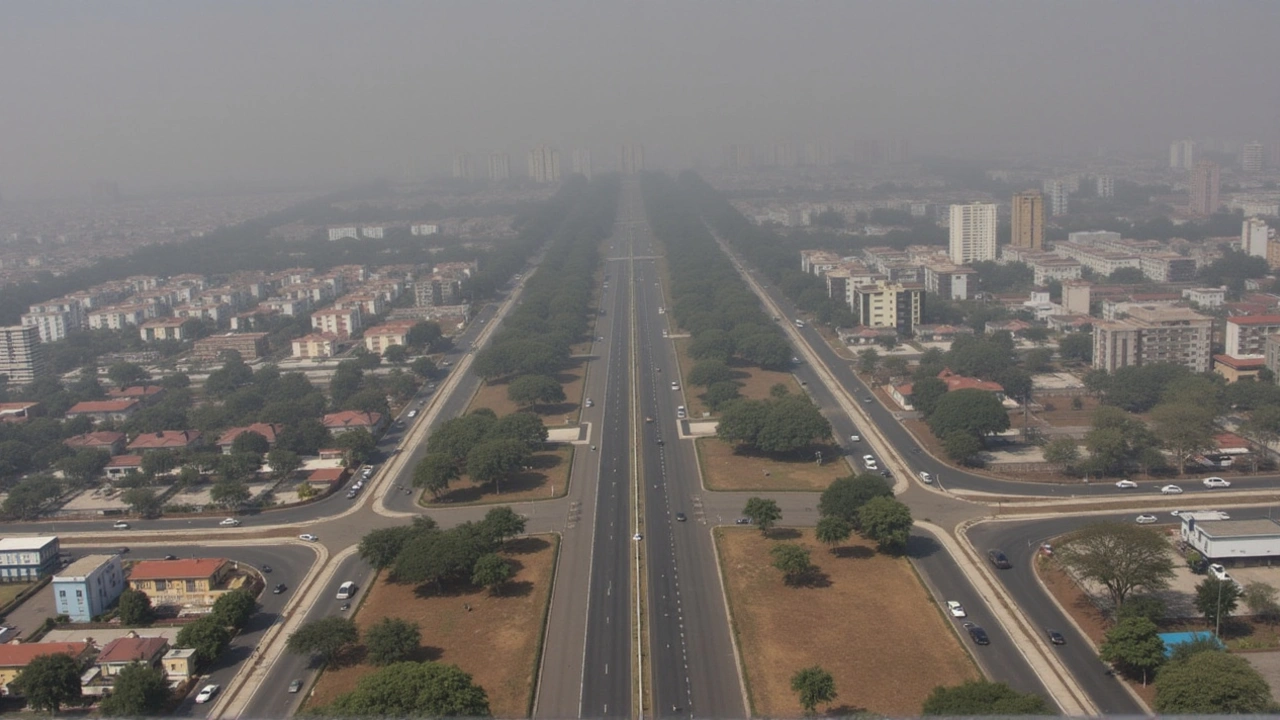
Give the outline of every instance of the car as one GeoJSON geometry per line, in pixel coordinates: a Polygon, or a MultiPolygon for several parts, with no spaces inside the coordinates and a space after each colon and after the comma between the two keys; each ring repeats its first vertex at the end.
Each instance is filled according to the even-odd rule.
{"type": "Polygon", "coordinates": [[[317,542],[319,538],[315,535],[309,533],[299,534],[298,539],[309,542],[317,542]]]}
{"type": "Polygon", "coordinates": [[[358,495],[358,491],[354,489],[350,489],[346,495],[346,499],[355,499],[358,495]]]}
{"type": "Polygon", "coordinates": [[[270,565],[265,564],[261,567],[261,571],[264,573],[271,573],[272,569],[270,565]]]}
{"type": "Polygon", "coordinates": [[[946,607],[949,613],[954,617],[959,618],[963,618],[967,616],[967,614],[961,603],[957,601],[946,601],[946,607]]]}
{"type": "Polygon", "coordinates": [[[1053,629],[1046,628],[1045,632],[1052,645],[1066,645],[1066,638],[1059,632],[1053,629]]]}
{"type": "Polygon", "coordinates": [[[888,469],[883,469],[880,473],[882,477],[888,478],[892,478],[892,472],[888,469]]]}
{"type": "Polygon", "coordinates": [[[226,527],[237,527],[241,525],[241,521],[235,518],[228,517],[220,521],[219,525],[226,527]]]}
{"type": "Polygon", "coordinates": [[[794,364],[800,364],[801,360],[797,357],[793,357],[790,361],[794,364]]]}
{"type": "Polygon", "coordinates": [[[924,471],[920,471],[919,476],[922,482],[926,484],[932,484],[935,478],[929,473],[924,471]]]}
{"type": "Polygon", "coordinates": [[[288,588],[284,583],[280,583],[273,587],[273,594],[282,594],[288,588]]]}
{"type": "Polygon", "coordinates": [[[1138,483],[1134,481],[1126,479],[1123,479],[1116,482],[1115,486],[1120,489],[1133,489],[1138,487],[1138,483]]]}
{"type": "Polygon", "coordinates": [[[677,408],[677,417],[682,419],[686,417],[687,412],[685,406],[679,405],[677,408]]]}
{"type": "Polygon", "coordinates": [[[130,529],[130,524],[126,522],[122,521],[117,521],[112,525],[113,529],[130,529]]]}
{"type": "Polygon", "coordinates": [[[345,612],[346,611],[350,609],[351,605],[349,602],[348,603],[344,603],[340,608],[340,610],[345,612]]]}
{"type": "Polygon", "coordinates": [[[594,404],[591,398],[587,398],[585,401],[585,406],[589,408],[589,407],[593,407],[594,404]]]}
{"type": "Polygon", "coordinates": [[[1012,568],[1012,563],[1004,553],[998,549],[990,549],[988,552],[988,557],[991,563],[998,569],[1008,569],[1012,568]]]}
{"type": "Polygon", "coordinates": [[[1184,492],[1182,488],[1176,485],[1170,484],[1171,485],[1166,485],[1160,488],[1161,494],[1181,494],[1184,492]]]}
{"type": "Polygon", "coordinates": [[[860,442],[860,436],[857,434],[852,434],[854,435],[850,435],[850,441],[855,443],[860,442]]]}
{"type": "Polygon", "coordinates": [[[635,541],[639,541],[643,539],[643,535],[640,533],[635,533],[632,539],[635,541]]]}
{"type": "Polygon", "coordinates": [[[742,525],[748,525],[752,524],[752,520],[747,517],[740,517],[735,520],[735,524],[742,525]]]}
{"type": "Polygon", "coordinates": [[[687,517],[685,513],[681,512],[676,512],[675,517],[676,521],[683,522],[687,521],[687,517]]]}
{"type": "Polygon", "coordinates": [[[196,703],[201,704],[209,702],[220,689],[220,686],[216,684],[208,684],[202,688],[195,698],[196,703]]]}
{"type": "Polygon", "coordinates": [[[301,690],[303,682],[299,679],[295,679],[289,684],[288,689],[288,693],[297,693],[301,690]]]}
{"type": "Polygon", "coordinates": [[[1144,514],[1137,516],[1136,521],[1139,524],[1151,524],[1155,523],[1159,520],[1155,515],[1149,514],[1144,514]]]}
{"type": "Polygon", "coordinates": [[[679,390],[680,388],[678,382],[674,381],[670,383],[672,391],[673,390],[679,390]]]}
{"type": "Polygon", "coordinates": [[[178,559],[175,555],[169,554],[165,554],[167,555],[163,556],[163,560],[169,561],[178,559]]]}
{"type": "Polygon", "coordinates": [[[1219,477],[1214,476],[1206,478],[1201,482],[1205,487],[1210,489],[1219,488],[1228,488],[1231,486],[1231,482],[1219,477]]]}
{"type": "Polygon", "coordinates": [[[1207,570],[1208,574],[1220,581],[1229,581],[1234,582],[1234,580],[1224,566],[1218,563],[1213,563],[1208,566],[1207,570]]]}
{"type": "Polygon", "coordinates": [[[407,415],[408,418],[415,418],[418,413],[418,409],[414,409],[409,411],[407,415]]]}
{"type": "Polygon", "coordinates": [[[1185,512],[1181,510],[1172,510],[1169,514],[1175,517],[1179,517],[1182,512],[1185,512]]]}
{"type": "Polygon", "coordinates": [[[129,547],[121,547],[117,550],[118,554],[127,554],[131,551],[129,547]]]}
{"type": "Polygon", "coordinates": [[[864,397],[863,402],[865,403],[869,403],[873,402],[873,398],[870,396],[866,396],[868,397],[864,397]]]}
{"type": "Polygon", "coordinates": [[[984,646],[990,644],[989,638],[985,630],[979,626],[971,622],[967,622],[962,625],[967,631],[975,644],[984,646]]]}

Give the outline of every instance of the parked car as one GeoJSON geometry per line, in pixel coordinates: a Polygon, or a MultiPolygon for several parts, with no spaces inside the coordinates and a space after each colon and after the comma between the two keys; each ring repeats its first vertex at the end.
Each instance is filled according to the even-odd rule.
{"type": "Polygon", "coordinates": [[[989,637],[983,628],[971,622],[967,622],[962,625],[968,632],[975,644],[984,646],[990,644],[989,637]]]}
{"type": "Polygon", "coordinates": [[[407,415],[408,418],[415,418],[418,413],[418,409],[414,409],[409,411],[407,415]]]}
{"type": "Polygon", "coordinates": [[[1155,515],[1149,514],[1144,514],[1137,516],[1136,521],[1139,524],[1151,524],[1155,523],[1159,520],[1155,515]]]}
{"type": "Polygon", "coordinates": [[[130,529],[130,524],[126,522],[122,521],[117,521],[112,525],[113,529],[130,529]]]}
{"type": "Polygon", "coordinates": [[[1046,628],[1046,634],[1050,642],[1055,645],[1066,645],[1066,638],[1059,632],[1053,629],[1046,628]]]}
{"type": "Polygon", "coordinates": [[[297,693],[301,690],[302,686],[302,681],[299,679],[295,679],[289,684],[288,689],[288,693],[297,693]]]}
{"type": "Polygon", "coordinates": [[[280,583],[273,587],[273,594],[282,594],[288,588],[284,583],[280,583]]]}
{"type": "Polygon", "coordinates": [[[1176,485],[1170,484],[1171,485],[1166,485],[1160,488],[1160,492],[1163,494],[1180,494],[1184,492],[1182,488],[1176,485]]]}
{"type": "Polygon", "coordinates": [[[932,484],[934,480],[933,476],[929,473],[924,471],[920,471],[919,476],[922,482],[926,484],[932,484]]]}
{"type": "Polygon", "coordinates": [[[687,521],[687,517],[685,513],[679,512],[674,515],[677,522],[683,522],[687,521]]]}
{"type": "Polygon", "coordinates": [[[746,517],[740,517],[735,520],[735,524],[742,525],[750,525],[752,522],[750,518],[746,517]]]}
{"type": "Polygon", "coordinates": [[[163,555],[163,559],[167,561],[175,560],[178,558],[174,555],[170,554],[163,555]]]}
{"type": "Polygon", "coordinates": [[[1208,574],[1221,581],[1226,581],[1235,582],[1234,580],[1224,566],[1218,563],[1213,563],[1208,566],[1207,570],[1208,574]]]}
{"type": "Polygon", "coordinates": [[[673,390],[679,390],[680,388],[678,382],[674,381],[670,383],[672,391],[673,390]]]}
{"type": "Polygon", "coordinates": [[[1205,487],[1210,489],[1219,488],[1228,488],[1231,486],[1231,482],[1216,476],[1204,478],[1202,482],[1205,487]]]}
{"type": "Polygon", "coordinates": [[[991,563],[998,569],[1008,569],[1012,568],[1012,564],[1004,553],[998,549],[990,549],[988,552],[988,557],[991,563]]]}
{"type": "Polygon", "coordinates": [[[854,434],[850,436],[850,441],[853,442],[860,442],[860,437],[858,434],[854,434]]]}
{"type": "Polygon", "coordinates": [[[1123,479],[1116,482],[1115,485],[1117,488],[1124,489],[1133,489],[1138,487],[1138,483],[1134,481],[1126,479],[1123,479]]]}
{"type": "Polygon", "coordinates": [[[317,542],[319,538],[316,535],[308,533],[298,535],[299,539],[309,542],[317,542]]]}
{"type": "Polygon", "coordinates": [[[241,525],[241,521],[235,518],[228,517],[222,520],[219,524],[220,526],[229,527],[237,527],[241,525]]]}
{"type": "Polygon", "coordinates": [[[966,617],[966,612],[961,603],[957,601],[946,601],[946,608],[953,617],[960,618],[966,617]]]}
{"type": "Polygon", "coordinates": [[[216,684],[208,684],[202,688],[195,698],[195,702],[201,704],[209,702],[220,689],[220,686],[216,684]]]}

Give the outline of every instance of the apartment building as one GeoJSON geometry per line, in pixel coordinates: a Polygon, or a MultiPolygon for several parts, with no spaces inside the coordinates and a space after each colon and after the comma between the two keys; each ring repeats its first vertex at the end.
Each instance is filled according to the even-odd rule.
{"type": "Polygon", "coordinates": [[[226,333],[208,337],[195,341],[191,355],[192,360],[199,362],[222,362],[224,352],[229,350],[237,352],[243,360],[250,361],[266,356],[269,351],[268,332],[247,332],[245,333],[226,333]]]}
{"type": "Polygon", "coordinates": [[[25,583],[37,581],[52,573],[58,565],[60,546],[59,538],[55,536],[39,536],[35,537],[17,537],[0,539],[0,583],[19,582],[25,583]]]}
{"type": "Polygon", "coordinates": [[[1051,216],[1059,216],[1067,214],[1069,205],[1069,197],[1072,190],[1070,184],[1064,180],[1045,180],[1043,187],[1044,194],[1047,198],[1051,216]]]}
{"type": "Polygon", "coordinates": [[[1181,256],[1177,253],[1169,252],[1138,255],[1139,263],[1139,268],[1144,276],[1156,282],[1188,282],[1194,279],[1197,271],[1197,264],[1194,258],[1181,256]]]}
{"type": "Polygon", "coordinates": [[[894,328],[900,335],[909,336],[920,323],[924,308],[924,286],[916,284],[890,283],[882,281],[874,283],[853,288],[853,313],[861,326],[875,328],[894,328]]]}
{"type": "Polygon", "coordinates": [[[1082,265],[1079,261],[1069,258],[1053,257],[1033,260],[1029,264],[1033,272],[1033,281],[1035,285],[1042,286],[1053,280],[1062,281],[1082,278],[1082,265]]]}
{"type": "Polygon", "coordinates": [[[415,298],[415,306],[422,307],[450,306],[458,304],[461,300],[462,286],[462,279],[450,274],[437,273],[431,277],[414,284],[415,298]]]}
{"type": "Polygon", "coordinates": [[[949,241],[949,252],[952,262],[959,265],[975,262],[995,260],[997,252],[996,234],[997,226],[997,205],[990,203],[975,202],[967,204],[954,204],[950,206],[949,241]]]}
{"type": "Polygon", "coordinates": [[[1097,197],[1105,199],[1114,197],[1115,188],[1114,181],[1114,177],[1109,175],[1098,175],[1095,179],[1095,189],[1097,197]]]}
{"type": "Polygon", "coordinates": [[[1132,305],[1127,308],[1127,319],[1094,324],[1094,352],[1093,367],[1111,372],[1123,367],[1157,363],[1169,363],[1180,364],[1198,373],[1210,370],[1210,343],[1212,335],[1212,318],[1185,308],[1155,305],[1132,305]]]}
{"type": "Polygon", "coordinates": [[[1011,211],[1011,246],[1039,250],[1043,248],[1043,197],[1042,192],[1031,190],[1018,193],[1013,196],[1011,211]]]}
{"type": "Polygon", "coordinates": [[[1276,235],[1274,230],[1261,218],[1254,217],[1246,219],[1242,222],[1241,245],[1241,250],[1251,256],[1267,258],[1269,243],[1275,239],[1276,235]]]}
{"type": "Polygon", "coordinates": [[[1216,163],[1208,160],[1199,160],[1190,173],[1189,183],[1190,187],[1190,199],[1189,212],[1193,215],[1206,217],[1217,211],[1219,205],[1220,181],[1220,168],[1216,163]]]}
{"type": "Polygon", "coordinates": [[[1063,257],[1076,260],[1082,265],[1089,268],[1098,275],[1107,276],[1121,268],[1130,268],[1140,269],[1140,258],[1137,254],[1115,252],[1078,244],[1069,241],[1064,243],[1055,243],[1054,252],[1063,257]]]}
{"type": "Polygon", "coordinates": [[[41,342],[48,344],[66,338],[69,333],[79,330],[78,324],[74,323],[71,313],[66,311],[57,311],[53,312],[27,313],[21,316],[20,321],[22,326],[32,326],[37,328],[41,342]]]}
{"type": "Polygon", "coordinates": [[[845,260],[835,253],[822,250],[801,250],[801,268],[803,272],[820,276],[829,271],[841,265],[845,260]]]}
{"type": "Polygon", "coordinates": [[[59,615],[68,615],[73,622],[89,622],[104,612],[119,597],[125,586],[120,554],[99,554],[82,557],[55,574],[52,579],[52,585],[56,611],[59,615]]]}
{"type": "Polygon", "coordinates": [[[411,236],[418,237],[435,235],[440,233],[440,226],[435,223],[419,223],[410,226],[410,232],[411,236]]]}
{"type": "Polygon", "coordinates": [[[379,354],[383,352],[392,345],[407,346],[407,336],[410,330],[416,323],[412,321],[396,321],[382,324],[365,330],[363,336],[365,346],[370,352],[379,354]]]}
{"type": "Polygon", "coordinates": [[[545,146],[540,146],[528,152],[528,175],[536,183],[558,182],[560,178],[560,159],[558,150],[545,146]]]}
{"type": "Polygon", "coordinates": [[[974,278],[976,271],[971,268],[953,264],[949,262],[932,261],[923,263],[923,283],[926,291],[954,300],[966,300],[970,298],[971,286],[976,289],[974,278]]]}
{"type": "Polygon", "coordinates": [[[311,317],[313,329],[323,333],[330,333],[342,338],[350,337],[362,327],[363,315],[361,309],[357,308],[335,309],[322,310],[312,313],[311,317]]]}
{"type": "Polygon", "coordinates": [[[1219,307],[1225,304],[1226,289],[1223,286],[1218,288],[1189,288],[1182,291],[1182,297],[1199,308],[1214,308],[1219,307]]]}
{"type": "Polygon", "coordinates": [[[188,339],[186,328],[191,319],[182,317],[170,317],[149,320],[139,325],[139,332],[141,339],[147,342],[166,340],[175,340],[180,341],[188,339]]]}
{"type": "Polygon", "coordinates": [[[330,242],[345,239],[358,239],[359,235],[357,226],[345,226],[343,227],[328,228],[328,238],[330,242]]]}
{"type": "Polygon", "coordinates": [[[322,358],[333,357],[339,350],[339,337],[332,333],[314,333],[292,340],[292,358],[322,358]]]}
{"type": "Polygon", "coordinates": [[[6,375],[10,383],[17,385],[25,385],[53,371],[47,356],[47,348],[41,343],[39,327],[18,325],[15,326],[0,327],[0,374],[6,375]]]}
{"type": "Polygon", "coordinates": [[[498,152],[494,152],[489,155],[488,162],[488,177],[491,182],[510,180],[510,156],[506,153],[498,152]]]}
{"type": "Polygon", "coordinates": [[[1224,336],[1224,353],[1234,357],[1264,356],[1267,338],[1280,332],[1280,315],[1257,315],[1227,318],[1224,336]]]}
{"type": "Polygon", "coordinates": [[[232,563],[222,558],[191,558],[174,560],[145,560],[135,563],[130,570],[128,582],[130,588],[145,593],[154,605],[169,605],[183,607],[204,607],[213,605],[217,598],[239,586],[234,580],[232,563]]]}

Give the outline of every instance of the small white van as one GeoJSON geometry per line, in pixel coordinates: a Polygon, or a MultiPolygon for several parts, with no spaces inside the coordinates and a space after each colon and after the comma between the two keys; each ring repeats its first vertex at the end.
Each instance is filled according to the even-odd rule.
{"type": "Polygon", "coordinates": [[[337,591],[337,599],[342,600],[350,599],[356,593],[356,586],[354,582],[350,581],[343,582],[337,591]]]}

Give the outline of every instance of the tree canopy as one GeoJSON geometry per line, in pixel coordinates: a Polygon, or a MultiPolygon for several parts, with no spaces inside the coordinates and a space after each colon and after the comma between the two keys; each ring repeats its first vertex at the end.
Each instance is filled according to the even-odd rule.
{"type": "Polygon", "coordinates": [[[484,689],[474,684],[471,676],[454,665],[432,662],[397,662],[382,668],[360,679],[355,690],[342,696],[320,711],[322,715],[339,718],[358,717],[462,717],[485,716],[490,714],[488,697],[484,689]]]}
{"type": "Polygon", "coordinates": [[[1136,590],[1157,591],[1165,588],[1174,575],[1170,547],[1159,533],[1151,529],[1117,521],[1101,521],[1087,525],[1074,533],[1058,546],[1056,554],[1061,562],[1081,577],[1103,585],[1116,609],[1123,606],[1125,599],[1136,590]]]}
{"type": "Polygon", "coordinates": [[[984,680],[973,680],[954,686],[939,686],[934,688],[924,702],[922,714],[928,716],[974,717],[1008,715],[1052,715],[1053,711],[1044,698],[1032,693],[1019,693],[1004,683],[984,680]]]}

